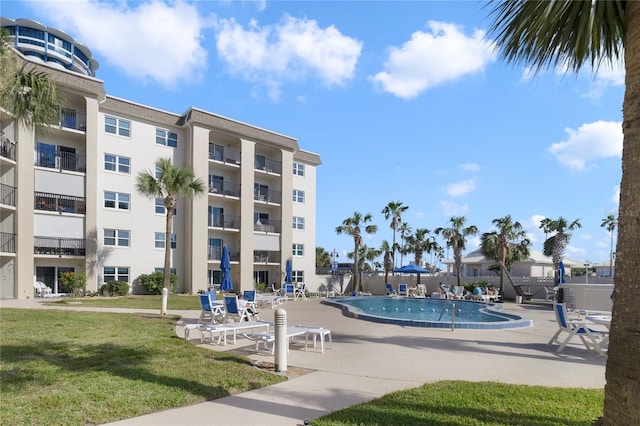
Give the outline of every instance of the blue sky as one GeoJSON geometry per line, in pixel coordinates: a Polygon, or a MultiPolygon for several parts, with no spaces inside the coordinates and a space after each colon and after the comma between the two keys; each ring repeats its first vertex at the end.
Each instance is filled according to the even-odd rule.
{"type": "MultiPolygon", "coordinates": [[[[539,229],[540,218],[579,219],[583,227],[574,232],[566,257],[580,261],[603,262],[609,259],[610,235],[599,225],[608,214],[617,214],[621,168],[624,68],[619,64],[604,64],[595,75],[590,69],[576,75],[552,68],[533,75],[525,65],[506,64],[485,34],[490,22],[482,2],[382,1],[323,2],[303,1],[134,1],[78,1],[2,2],[0,14],[10,19],[27,18],[61,29],[89,47],[100,64],[97,75],[104,83],[108,94],[180,114],[191,106],[297,138],[302,149],[320,154],[323,163],[318,170],[317,246],[338,251],[342,260],[353,247],[352,238],[335,234],[335,228],[356,211],[372,214],[379,229],[376,235],[364,237],[368,246],[379,247],[383,239],[392,241],[392,231],[380,211],[391,201],[400,201],[409,208],[402,218],[414,229],[448,226],[449,217],[463,215],[482,232],[490,231],[492,220],[509,214],[526,229],[535,249],[541,250],[544,235],[539,229]]],[[[479,237],[468,240],[468,250],[478,247],[479,237]]]]}

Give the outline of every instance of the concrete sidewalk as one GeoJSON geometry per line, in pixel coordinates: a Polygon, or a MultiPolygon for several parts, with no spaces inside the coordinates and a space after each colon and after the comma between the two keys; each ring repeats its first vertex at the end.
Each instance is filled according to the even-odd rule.
{"type": "MultiPolygon", "coordinates": [[[[424,383],[453,379],[565,387],[604,388],[606,358],[585,350],[578,338],[560,354],[555,353],[556,346],[546,346],[547,342],[558,328],[551,308],[505,303],[504,310],[533,320],[533,327],[507,330],[451,330],[408,327],[375,323],[344,317],[340,309],[319,303],[319,298],[289,302],[282,306],[286,310],[289,325],[299,324],[321,326],[332,331],[333,347],[322,354],[319,349],[305,350],[294,344],[288,355],[288,365],[313,370],[310,374],[299,376],[275,385],[215,400],[112,423],[119,425],[297,425],[345,407],[378,397],[390,392],[419,386],[424,383]]],[[[273,362],[273,356],[264,351],[256,352],[254,343],[241,337],[236,345],[221,346],[209,343],[201,344],[198,332],[191,332],[191,342],[213,350],[244,354],[254,360],[273,362]]],[[[184,317],[176,328],[177,335],[184,336],[181,324],[196,321],[200,311],[170,311],[184,317]]],[[[274,311],[262,309],[260,319],[273,320],[274,311]]],[[[6,307],[19,301],[3,301],[1,306],[6,307]]]]}

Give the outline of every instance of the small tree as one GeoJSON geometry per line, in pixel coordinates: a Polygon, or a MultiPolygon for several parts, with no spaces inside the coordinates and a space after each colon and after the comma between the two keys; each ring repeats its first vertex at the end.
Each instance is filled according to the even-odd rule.
{"type": "Polygon", "coordinates": [[[360,212],[354,212],[353,216],[344,220],[342,225],[336,227],[336,231],[337,235],[344,234],[350,235],[354,241],[354,265],[353,269],[354,291],[358,291],[361,290],[359,280],[359,250],[362,243],[362,228],[363,226],[366,233],[373,234],[377,231],[377,225],[367,224],[373,220],[371,214],[367,214],[363,216],[360,212]]]}
{"type": "Polygon", "coordinates": [[[70,272],[61,272],[58,279],[59,284],[60,284],[68,289],[73,297],[78,297],[83,296],[86,288],[86,275],[83,273],[77,274],[74,272],[68,271],[70,272]]]}

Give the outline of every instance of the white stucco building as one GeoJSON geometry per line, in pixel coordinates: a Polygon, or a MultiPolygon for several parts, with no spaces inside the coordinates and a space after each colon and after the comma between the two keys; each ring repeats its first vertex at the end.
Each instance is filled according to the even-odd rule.
{"type": "Polygon", "coordinates": [[[1,18],[2,27],[10,31],[10,41],[19,54],[19,61],[48,74],[65,98],[59,122],[42,131],[20,125],[2,109],[1,118],[0,180],[2,191],[0,202],[0,297],[22,299],[34,296],[34,281],[42,281],[56,293],[66,292],[57,282],[60,272],[71,271],[87,273],[87,290],[96,291],[103,283],[114,279],[134,284],[138,276],[162,269],[164,256],[165,208],[160,200],[148,199],[136,192],[136,181],[139,171],[154,171],[157,158],[170,158],[174,166],[190,166],[207,187],[207,195],[180,201],[173,220],[172,266],[179,278],[179,292],[192,293],[220,282],[219,264],[222,247],[226,244],[231,253],[232,279],[236,290],[252,289],[255,283],[281,283],[288,258],[292,261],[294,281],[315,283],[316,169],[321,163],[319,155],[301,149],[294,138],[191,107],[181,115],[107,95],[102,81],[94,78],[98,64],[88,48],[62,32],[30,20],[1,18]]]}

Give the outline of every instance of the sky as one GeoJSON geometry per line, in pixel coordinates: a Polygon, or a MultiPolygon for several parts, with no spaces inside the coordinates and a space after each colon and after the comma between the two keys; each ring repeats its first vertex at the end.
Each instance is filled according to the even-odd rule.
{"type": "Polygon", "coordinates": [[[159,1],[1,1],[0,15],[10,19],[27,18],[61,29],[90,48],[100,66],[95,76],[103,81],[107,94],[179,114],[194,107],[296,138],[301,149],[319,154],[322,162],[317,174],[317,245],[330,252],[336,249],[342,262],[353,249],[353,238],[335,233],[335,228],[355,212],[370,213],[379,230],[373,235],[365,235],[364,244],[378,249],[384,239],[391,242],[394,234],[381,210],[392,200],[409,207],[401,218],[413,229],[447,227],[452,216],[465,216],[467,225],[475,225],[480,233],[467,241],[467,252],[479,247],[481,233],[493,231],[492,220],[509,215],[521,224],[536,251],[541,250],[545,236],[539,228],[540,219],[564,217],[570,222],[578,219],[582,227],[573,232],[565,257],[578,261],[609,262],[611,235],[600,225],[607,214],[617,215],[621,172],[624,65],[605,63],[596,70],[588,68],[575,75],[560,67],[532,71],[528,64],[506,63],[487,33],[490,23],[489,10],[477,1],[159,1]]]}

